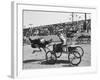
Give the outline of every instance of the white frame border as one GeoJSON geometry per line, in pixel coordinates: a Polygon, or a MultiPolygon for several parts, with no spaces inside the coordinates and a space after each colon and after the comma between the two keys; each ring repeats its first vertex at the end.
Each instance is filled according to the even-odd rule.
{"type": "Polygon", "coordinates": [[[37,77],[35,76],[39,77],[52,75],[52,76],[57,75],[63,75],[75,73],[83,73],[96,72],[97,70],[97,56],[95,52],[95,46],[93,46],[95,41],[93,39],[95,36],[96,35],[92,33],[95,32],[96,28],[94,27],[97,26],[96,23],[96,8],[92,8],[80,7],[62,6],[48,5],[29,4],[28,2],[28,4],[26,3],[12,2],[12,55],[11,53],[12,62],[10,63],[12,63],[11,67],[12,65],[11,71],[11,75],[13,78],[17,78],[20,77],[18,78],[31,77],[37,77]],[[89,67],[81,67],[65,68],[60,68],[54,69],[56,68],[44,69],[40,69],[34,70],[36,69],[30,70],[22,70],[22,11],[23,9],[34,10],[40,10],[55,11],[76,12],[84,12],[88,13],[88,12],[92,14],[91,17],[92,18],[91,23],[92,29],[91,33],[92,37],[91,48],[91,66],[89,67]]]}

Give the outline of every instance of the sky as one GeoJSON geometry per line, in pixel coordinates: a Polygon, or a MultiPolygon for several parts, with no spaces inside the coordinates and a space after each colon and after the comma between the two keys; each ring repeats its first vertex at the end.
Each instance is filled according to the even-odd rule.
{"type": "MultiPolygon", "coordinates": [[[[34,27],[42,25],[46,25],[60,23],[67,22],[71,22],[72,20],[72,13],[68,12],[64,13],[60,12],[53,12],[39,11],[31,11],[27,10],[29,11],[24,11],[23,15],[25,16],[23,16],[24,24],[23,22],[24,28],[30,27],[34,27]],[[32,26],[29,26],[30,25],[32,26]]],[[[83,20],[85,19],[84,14],[80,13],[82,14],[78,13],[74,13],[73,15],[73,19],[74,21],[83,20]]],[[[90,14],[87,14],[87,19],[90,19],[90,14]]]]}

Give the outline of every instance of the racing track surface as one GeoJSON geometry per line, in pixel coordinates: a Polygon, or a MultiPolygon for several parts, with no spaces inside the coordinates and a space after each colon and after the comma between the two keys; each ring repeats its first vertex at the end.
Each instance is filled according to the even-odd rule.
{"type": "MultiPolygon", "coordinates": [[[[42,52],[37,52],[33,54],[32,55],[32,51],[35,49],[32,49],[30,45],[25,45],[27,46],[23,46],[23,69],[29,69],[44,68],[49,68],[64,67],[72,67],[68,61],[67,59],[69,58],[67,57],[68,55],[64,53],[62,55],[59,59],[58,57],[56,64],[46,64],[45,57],[45,53],[42,49],[42,52]]],[[[82,57],[82,61],[81,62],[78,66],[78,67],[82,66],[80,67],[85,66],[90,66],[91,64],[91,45],[87,44],[81,44],[83,45],[79,45],[84,49],[84,56],[82,57]]],[[[49,48],[52,49],[52,47],[49,48]]]]}

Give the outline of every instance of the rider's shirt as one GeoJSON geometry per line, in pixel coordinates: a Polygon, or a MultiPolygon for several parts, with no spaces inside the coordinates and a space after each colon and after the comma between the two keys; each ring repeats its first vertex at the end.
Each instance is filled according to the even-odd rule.
{"type": "Polygon", "coordinates": [[[63,45],[66,45],[66,40],[63,34],[60,34],[60,39],[64,40],[63,41],[63,45]]]}

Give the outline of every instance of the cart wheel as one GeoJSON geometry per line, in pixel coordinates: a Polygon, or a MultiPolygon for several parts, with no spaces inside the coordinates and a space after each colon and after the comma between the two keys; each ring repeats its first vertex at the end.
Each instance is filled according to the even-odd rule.
{"type": "Polygon", "coordinates": [[[84,51],[82,47],[78,46],[77,45],[75,51],[79,52],[80,56],[82,57],[84,55],[84,51]]]}
{"type": "Polygon", "coordinates": [[[54,53],[52,52],[54,51],[48,51],[46,54],[46,62],[50,64],[55,64],[57,59],[54,53]]]}
{"type": "Polygon", "coordinates": [[[79,63],[80,65],[81,59],[79,52],[75,51],[74,51],[70,53],[69,52],[68,58],[71,64],[77,66],[79,63]]]}
{"type": "Polygon", "coordinates": [[[62,52],[56,52],[55,55],[56,53],[56,58],[59,58],[62,54],[62,52]]]}

